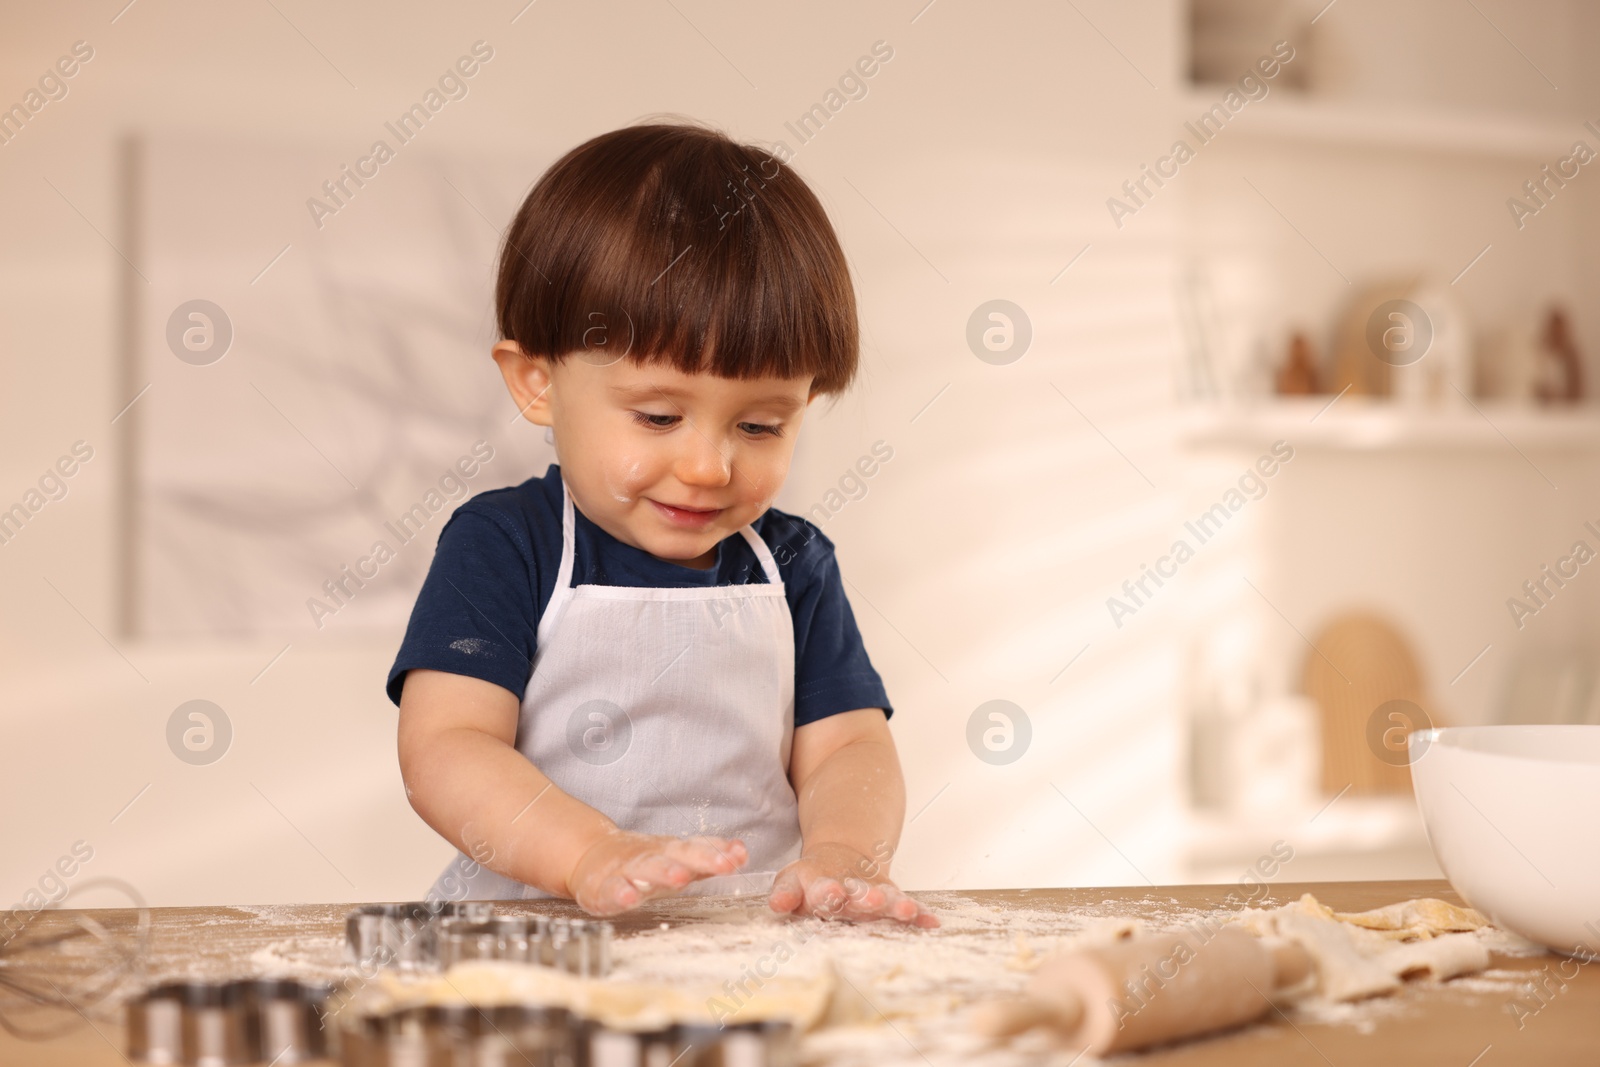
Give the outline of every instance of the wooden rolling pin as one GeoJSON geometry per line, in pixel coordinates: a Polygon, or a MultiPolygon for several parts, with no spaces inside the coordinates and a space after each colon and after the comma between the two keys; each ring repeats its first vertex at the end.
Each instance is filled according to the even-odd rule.
{"type": "Polygon", "coordinates": [[[1138,1049],[1252,1022],[1269,1011],[1274,992],[1297,984],[1312,971],[1312,959],[1303,947],[1288,942],[1270,945],[1241,930],[1225,926],[1206,935],[1196,931],[1145,936],[1054,955],[1043,962],[1030,980],[1025,998],[983,1003],[969,1017],[974,1030],[998,1039],[1042,1024],[1059,1030],[1074,1047],[1083,1046],[1095,1056],[1138,1049]]]}

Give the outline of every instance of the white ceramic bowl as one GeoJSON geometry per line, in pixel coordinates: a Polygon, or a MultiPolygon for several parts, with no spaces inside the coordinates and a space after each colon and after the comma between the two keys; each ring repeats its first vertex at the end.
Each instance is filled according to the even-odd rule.
{"type": "Polygon", "coordinates": [[[1409,741],[1414,789],[1432,849],[1444,873],[1459,894],[1496,925],[1562,953],[1600,952],[1600,725],[1510,725],[1429,729],[1413,732],[1409,741]]]}

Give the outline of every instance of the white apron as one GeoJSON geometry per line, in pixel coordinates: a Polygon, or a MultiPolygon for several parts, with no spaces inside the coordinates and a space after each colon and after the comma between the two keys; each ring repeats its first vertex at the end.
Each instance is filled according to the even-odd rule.
{"type": "MultiPolygon", "coordinates": [[[[571,584],[575,551],[575,507],[563,478],[562,555],[552,598],[539,622],[533,671],[522,701],[515,746],[561,789],[608,816],[623,830],[674,836],[707,835],[741,839],[749,852],[743,872],[775,872],[799,857],[801,845],[796,797],[787,775],[793,732],[795,665],[793,623],[777,564],[767,545],[749,524],[740,530],[762,564],[766,583],[664,589],[571,584]]],[[[530,899],[551,895],[478,865],[459,851],[429,892],[429,899],[530,899]]],[[[720,877],[690,884],[685,895],[730,891],[720,877]]],[[[537,827],[536,807],[518,817],[537,827]]]]}

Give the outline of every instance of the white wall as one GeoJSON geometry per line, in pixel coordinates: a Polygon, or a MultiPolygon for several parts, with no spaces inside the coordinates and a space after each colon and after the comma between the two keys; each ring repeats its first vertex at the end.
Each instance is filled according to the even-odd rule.
{"type": "Polygon", "coordinates": [[[96,846],[95,870],[127,876],[152,902],[406,898],[420,893],[449,852],[405,805],[393,761],[393,712],[380,686],[403,625],[292,650],[253,683],[283,641],[139,643],[115,633],[112,415],[123,405],[114,368],[116,257],[99,234],[116,233],[113,140],[126,127],[366,145],[373,128],[478,37],[498,50],[467,98],[428,131],[428,151],[555,150],[655,111],[690,113],[750,139],[773,140],[880,37],[897,54],[795,163],[824,199],[849,253],[862,299],[865,366],[860,389],[808,428],[783,506],[805,511],[878,438],[897,450],[865,497],[831,521],[867,643],[891,687],[914,811],[938,795],[907,832],[900,872],[910,886],[1139,881],[1139,875],[1048,785],[1051,779],[1152,878],[1173,877],[1179,742],[1172,656],[1152,640],[1098,643],[1063,677],[1050,681],[1100,624],[1099,588],[1122,540],[1157,525],[1170,507],[1171,465],[1160,409],[1167,401],[1169,219],[1128,240],[1104,237],[1101,192],[1122,170],[1127,129],[1156,117],[1177,68],[1174,9],[1079,5],[1128,57],[1126,61],[1075,13],[1019,4],[1003,14],[946,5],[888,13],[839,4],[752,16],[746,7],[630,5],[608,12],[539,4],[510,25],[500,6],[402,11],[168,12],[137,6],[110,25],[86,8],[37,14],[3,45],[15,85],[83,37],[97,56],[4,154],[7,391],[0,398],[0,484],[19,492],[72,440],[95,436],[96,458],[0,559],[3,638],[7,824],[0,892],[18,896],[76,838],[96,846]],[[183,766],[166,751],[161,731],[173,706],[200,695],[229,709],[237,733],[227,757],[208,768],[183,766]],[[1020,364],[993,368],[965,349],[964,322],[976,303],[1000,295],[1024,305],[1035,322],[1034,346],[1020,364]],[[965,720],[979,702],[1015,699],[1036,723],[1032,750],[1010,769],[981,765],[965,747],[965,720]],[[1046,383],[1054,382],[1157,483],[1154,491],[1046,383]],[[1092,238],[1098,246],[1053,287],[1049,281],[1092,238]]]}

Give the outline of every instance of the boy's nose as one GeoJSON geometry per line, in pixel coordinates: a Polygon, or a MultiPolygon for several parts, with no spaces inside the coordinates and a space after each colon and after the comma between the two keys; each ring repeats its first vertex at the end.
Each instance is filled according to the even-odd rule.
{"type": "Polygon", "coordinates": [[[692,428],[690,433],[682,436],[684,446],[677,463],[677,477],[686,484],[719,486],[727,484],[731,476],[731,449],[710,437],[697,428],[692,428]]]}

